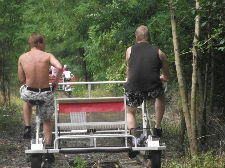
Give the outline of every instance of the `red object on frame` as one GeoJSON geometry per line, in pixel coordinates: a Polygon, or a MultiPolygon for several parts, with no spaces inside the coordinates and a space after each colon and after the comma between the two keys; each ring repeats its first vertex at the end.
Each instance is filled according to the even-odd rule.
{"type": "MultiPolygon", "coordinates": [[[[51,77],[50,79],[49,77],[49,83],[53,83],[55,81],[55,77],[51,77]]],[[[59,82],[63,82],[63,78],[61,78],[60,77],[59,82]]]]}
{"type": "Polygon", "coordinates": [[[119,111],[123,111],[124,109],[124,103],[123,101],[121,102],[106,102],[88,103],[63,103],[59,104],[59,112],[63,113],[78,112],[102,112],[119,111]]]}

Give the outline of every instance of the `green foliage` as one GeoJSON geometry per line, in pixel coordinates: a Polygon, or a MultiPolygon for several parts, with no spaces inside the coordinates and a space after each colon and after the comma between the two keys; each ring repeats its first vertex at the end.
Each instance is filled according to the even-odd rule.
{"type": "MultiPolygon", "coordinates": [[[[121,84],[115,85],[117,84],[102,84],[100,85],[92,85],[91,92],[91,97],[108,97],[119,96],[123,96],[124,91],[123,90],[123,85],[121,84]]],[[[72,96],[75,97],[88,97],[88,90],[87,86],[83,85],[75,85],[74,87],[73,85],[73,89],[72,96]]]]}
{"type": "Polygon", "coordinates": [[[0,2],[0,88],[0,92],[3,96],[4,102],[9,105],[10,99],[10,86],[14,84],[15,83],[10,80],[16,75],[14,75],[17,71],[17,60],[18,56],[17,55],[18,44],[16,38],[17,40],[18,31],[21,30],[21,18],[20,18],[22,11],[19,5],[23,5],[25,3],[22,1],[16,1],[18,0],[7,1],[5,0],[0,2]]]}
{"type": "Polygon", "coordinates": [[[0,131],[5,131],[11,135],[16,133],[16,129],[15,128],[19,126],[20,128],[22,125],[22,119],[21,114],[23,105],[21,100],[18,98],[14,98],[11,102],[11,106],[7,106],[1,103],[0,106],[0,131]]]}
{"type": "Polygon", "coordinates": [[[88,90],[86,86],[82,85],[76,85],[72,87],[74,88],[73,89],[72,96],[77,97],[88,97],[88,90]]]}
{"type": "Polygon", "coordinates": [[[74,161],[73,162],[73,166],[70,166],[70,168],[85,168],[88,164],[82,159],[78,157],[75,157],[74,161]]]}
{"type": "MultiPolygon", "coordinates": [[[[86,72],[93,74],[93,80],[125,80],[126,72],[125,54],[126,48],[135,43],[134,31],[140,24],[148,25],[150,29],[152,43],[160,48],[168,56],[169,64],[171,69],[172,77],[176,79],[176,72],[174,64],[173,48],[171,34],[170,18],[168,6],[168,1],[132,0],[122,1],[118,0],[108,1],[97,0],[89,1],[84,0],[70,1],[52,1],[47,0],[39,2],[32,0],[20,2],[15,1],[1,1],[1,8],[0,6],[1,15],[0,24],[1,28],[0,35],[0,39],[5,38],[15,39],[13,43],[15,44],[16,56],[11,61],[16,66],[17,59],[19,55],[28,50],[27,40],[30,34],[34,32],[38,32],[45,35],[47,46],[47,51],[53,53],[63,64],[67,64],[73,72],[82,77],[85,73],[84,64],[86,60],[87,67],[86,72]],[[79,52],[79,48],[84,48],[84,59],[79,52]]],[[[181,40],[180,43],[181,53],[189,53],[183,56],[184,70],[187,73],[186,78],[190,79],[192,54],[190,52],[192,45],[194,26],[194,18],[196,14],[200,12],[203,19],[201,26],[204,28],[208,25],[212,25],[212,36],[216,41],[216,49],[220,51],[224,51],[224,42],[222,34],[224,27],[221,23],[222,19],[220,12],[216,11],[221,11],[220,0],[214,1],[209,1],[201,0],[201,7],[199,11],[194,10],[194,2],[184,1],[174,1],[173,5],[176,9],[178,24],[178,33],[181,40]],[[207,12],[210,8],[210,21],[207,16],[207,12]]],[[[202,34],[209,32],[203,30],[202,34]]],[[[199,43],[204,44],[205,39],[199,43]]]]}
{"type": "Polygon", "coordinates": [[[159,48],[167,55],[169,67],[170,67],[171,79],[172,80],[176,79],[176,71],[174,61],[175,63],[175,59],[173,51],[172,37],[171,32],[170,17],[169,10],[167,11],[161,11],[152,16],[148,21],[148,24],[147,24],[150,29],[150,35],[152,44],[158,47],[159,48]]]}
{"type": "Polygon", "coordinates": [[[124,54],[125,56],[125,52],[126,49],[122,41],[117,42],[115,38],[115,35],[116,31],[112,29],[111,32],[107,32],[100,34],[96,33],[96,29],[98,29],[98,27],[91,27],[89,31],[89,35],[90,39],[87,42],[88,45],[85,48],[85,55],[86,55],[85,59],[89,65],[88,68],[89,71],[94,72],[94,79],[97,80],[120,80],[125,79],[125,63],[123,60],[125,59],[124,54]]]}
{"type": "Polygon", "coordinates": [[[182,158],[178,160],[170,160],[163,163],[162,167],[165,168],[184,168],[182,167],[189,168],[224,168],[225,160],[223,155],[219,155],[215,154],[212,151],[205,153],[198,156],[199,155],[191,156],[187,156],[182,158]]]}

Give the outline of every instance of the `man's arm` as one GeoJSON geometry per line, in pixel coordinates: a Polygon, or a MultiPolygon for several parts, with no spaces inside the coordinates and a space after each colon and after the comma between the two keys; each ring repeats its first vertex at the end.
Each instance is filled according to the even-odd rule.
{"type": "Polygon", "coordinates": [[[62,74],[62,66],[58,60],[51,54],[50,55],[50,64],[56,68],[56,77],[54,83],[57,87],[58,85],[58,83],[60,78],[62,74]]]}
{"type": "Polygon", "coordinates": [[[128,61],[130,57],[131,51],[131,47],[129,47],[128,49],[127,47],[126,55],[127,67],[126,72],[127,74],[126,81],[128,81],[129,72],[128,61]]]}
{"type": "Polygon", "coordinates": [[[161,81],[166,82],[170,77],[169,67],[168,64],[167,57],[159,48],[159,56],[162,62],[162,68],[161,68],[163,75],[160,76],[161,81]]]}
{"type": "Polygon", "coordinates": [[[22,66],[21,61],[21,56],[18,61],[18,78],[20,82],[21,83],[25,83],[26,82],[26,78],[25,73],[22,66]]]}

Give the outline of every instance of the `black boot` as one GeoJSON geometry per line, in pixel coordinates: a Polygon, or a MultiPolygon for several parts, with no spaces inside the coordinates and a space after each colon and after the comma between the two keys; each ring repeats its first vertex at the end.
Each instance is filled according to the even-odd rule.
{"type": "Polygon", "coordinates": [[[153,136],[160,138],[162,135],[162,128],[158,129],[159,128],[154,128],[153,131],[153,136]]]}
{"type": "Polygon", "coordinates": [[[24,133],[23,138],[26,139],[31,139],[32,138],[31,133],[31,126],[25,126],[24,131],[24,133]]]}

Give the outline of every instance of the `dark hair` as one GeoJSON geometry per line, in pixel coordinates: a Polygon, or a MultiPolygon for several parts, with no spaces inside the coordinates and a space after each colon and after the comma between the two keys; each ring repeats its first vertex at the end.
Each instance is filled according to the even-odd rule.
{"type": "Polygon", "coordinates": [[[40,34],[36,33],[32,33],[34,34],[31,34],[28,40],[28,43],[30,48],[37,47],[38,46],[38,42],[43,43],[44,43],[44,36],[40,34]]]}

